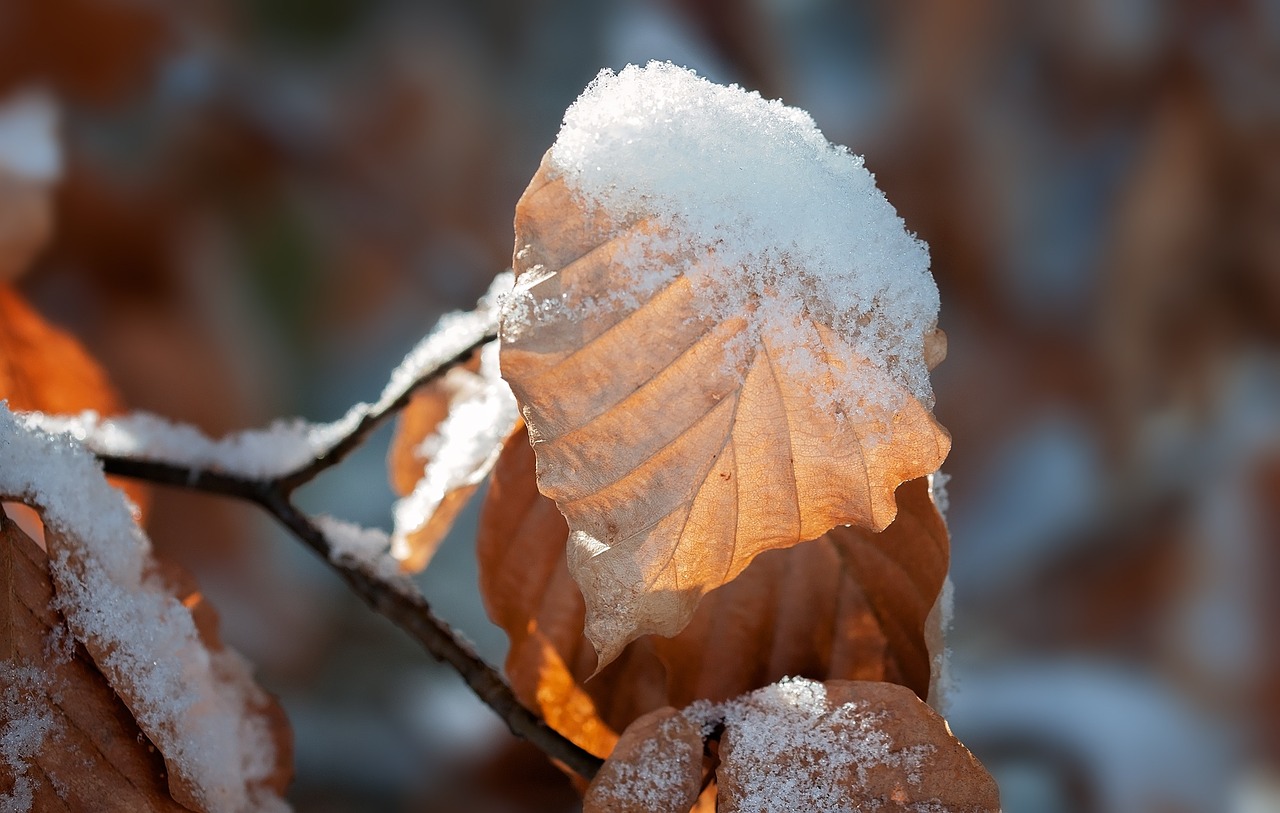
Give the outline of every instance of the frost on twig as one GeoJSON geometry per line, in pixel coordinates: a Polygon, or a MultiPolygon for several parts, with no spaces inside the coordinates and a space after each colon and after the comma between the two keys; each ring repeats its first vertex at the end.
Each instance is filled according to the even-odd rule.
{"type": "Polygon", "coordinates": [[[46,431],[71,435],[100,457],[155,463],[194,472],[213,472],[245,481],[283,481],[295,488],[325,468],[336,464],[388,415],[403,406],[414,388],[440,373],[496,335],[497,298],[511,288],[511,274],[500,274],[474,311],[448,314],[412,349],[392,373],[380,397],[374,403],[356,403],[340,418],[330,423],[313,423],[298,418],[276,421],[267,427],[234,432],[214,440],[195,427],[143,412],[105,418],[91,411],[75,416],[58,416],[30,413],[29,421],[46,431]]]}

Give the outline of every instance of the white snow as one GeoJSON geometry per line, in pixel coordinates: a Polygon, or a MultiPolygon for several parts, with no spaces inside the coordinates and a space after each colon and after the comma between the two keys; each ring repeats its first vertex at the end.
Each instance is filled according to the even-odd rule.
{"type": "Polygon", "coordinates": [[[78,641],[97,644],[105,655],[98,664],[114,689],[126,699],[137,722],[163,752],[170,767],[192,780],[211,812],[259,810],[246,785],[274,764],[273,745],[263,721],[249,710],[265,698],[249,678],[247,668],[233,652],[210,653],[199,638],[191,613],[150,574],[150,543],[134,520],[133,508],[122,493],[108,485],[95,458],[69,437],[50,435],[31,428],[0,402],[0,496],[40,506],[47,529],[50,570],[56,589],[58,607],[78,641]]]}
{"type": "MultiPolygon", "coordinates": [[[[704,734],[717,722],[723,722],[725,733],[721,753],[721,771],[732,770],[739,792],[737,809],[771,813],[804,810],[828,812],[856,810],[854,795],[866,785],[869,767],[886,766],[905,773],[909,785],[919,782],[925,759],[936,750],[932,744],[898,744],[882,730],[883,713],[874,712],[861,703],[832,704],[822,683],[804,678],[784,678],[778,682],[724,703],[697,702],[684,710],[685,717],[702,725],[704,734]]],[[[934,800],[921,800],[905,808],[920,813],[941,809],[934,800]]]]}
{"type": "Polygon", "coordinates": [[[321,515],[313,519],[329,543],[329,558],[333,563],[346,567],[361,567],[386,582],[401,582],[407,579],[401,569],[398,561],[390,555],[391,539],[384,531],[374,528],[368,528],[326,515],[321,515]]]}
{"type": "Polygon", "coordinates": [[[26,180],[45,183],[55,181],[61,176],[62,158],[57,137],[58,111],[55,101],[46,93],[35,91],[26,91],[0,102],[0,170],[6,171],[26,180]]]}
{"type": "Polygon", "coordinates": [[[503,442],[519,419],[519,410],[511,390],[500,374],[497,343],[491,343],[482,350],[479,375],[458,368],[450,372],[456,379],[457,393],[451,400],[449,413],[433,434],[424,439],[420,450],[428,460],[421,477],[410,494],[396,503],[393,513],[392,553],[397,559],[404,560],[412,556],[416,546],[440,540],[409,540],[427,525],[447,495],[460,489],[475,488],[489,474],[501,451],[503,442]]]}
{"type": "Polygon", "coordinates": [[[372,405],[357,402],[341,419],[328,423],[311,423],[298,418],[278,420],[264,428],[243,430],[214,439],[195,427],[141,411],[105,419],[91,410],[75,416],[57,416],[34,412],[24,414],[26,423],[43,431],[69,435],[94,453],[171,463],[195,470],[212,470],[247,478],[268,479],[286,476],[326,453],[371,413],[384,410],[417,383],[425,372],[460,354],[496,328],[498,298],[511,290],[513,276],[506,272],[497,277],[475,311],[446,314],[393,371],[379,399],[372,405]]]}
{"type": "MultiPolygon", "coordinates": [[[[853,353],[871,360],[888,377],[870,381],[865,371],[832,370],[846,389],[873,406],[893,407],[896,388],[903,388],[931,407],[932,393],[923,356],[922,337],[936,325],[939,303],[925,244],[911,235],[875,183],[862,158],[827,141],[806,112],[734,86],[718,86],[670,63],[650,62],[646,67],[628,66],[618,73],[604,69],[569,109],[550,155],[552,168],[579,195],[589,214],[602,210],[613,223],[624,225],[647,219],[655,228],[628,230],[621,248],[636,279],[624,282],[634,292],[652,291],[682,272],[693,284],[704,312],[718,320],[754,311],[754,331],[746,341],[768,336],[782,364],[796,373],[821,374],[829,369],[811,349],[825,345],[813,325],[825,324],[852,346],[853,353]]],[[[601,307],[626,307],[624,302],[600,302],[601,307]]],[[[518,331],[518,312],[510,320],[518,331]]]]}
{"type": "Polygon", "coordinates": [[[35,666],[15,664],[9,661],[0,661],[0,772],[12,777],[12,785],[5,791],[0,791],[0,813],[22,813],[31,809],[35,787],[29,773],[33,762],[49,737],[57,734],[57,724],[46,696],[54,682],[44,671],[35,666]]]}
{"type": "Polygon", "coordinates": [[[180,464],[196,470],[212,470],[254,478],[267,478],[285,475],[307,464],[354,427],[368,406],[362,404],[334,423],[312,424],[300,419],[277,420],[265,428],[239,431],[217,439],[210,438],[196,427],[142,411],[104,419],[96,411],[86,411],[74,416],[58,416],[32,412],[23,416],[29,425],[51,433],[67,434],[95,453],[180,464]]]}

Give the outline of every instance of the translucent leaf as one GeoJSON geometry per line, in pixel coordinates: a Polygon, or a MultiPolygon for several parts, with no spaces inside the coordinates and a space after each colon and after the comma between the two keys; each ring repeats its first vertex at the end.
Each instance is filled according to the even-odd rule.
{"type": "MultiPolygon", "coordinates": [[[[788,213],[777,228],[725,205],[722,224],[717,203],[737,190],[704,201],[695,187],[679,187],[692,201],[664,199],[666,188],[640,188],[622,203],[585,182],[557,157],[564,130],[516,207],[517,286],[502,315],[502,368],[519,402],[538,457],[539,486],[563,511],[571,528],[569,565],[587,600],[586,630],[604,666],[640,634],[674,635],[686,625],[703,594],[735,578],[760,552],[797,544],[845,523],[880,531],[896,513],[893,494],[899,483],[934,472],[949,449],[949,437],[932,417],[926,364],[941,348],[934,335],[936,296],[919,250],[853,157],[826,144],[812,157],[826,180],[863,196],[853,208],[846,231],[858,232],[848,256],[820,258],[810,249],[822,240],[788,237],[798,217],[788,213]],[[779,241],[754,248],[761,233],[779,241]]],[[[737,160],[753,168],[764,160],[745,152],[737,160]]],[[[661,138],[643,129],[634,139],[661,138]]],[[[620,142],[607,130],[599,139],[620,142]]]]}
{"type": "MultiPolygon", "coordinates": [[[[109,415],[119,412],[123,407],[121,400],[101,366],[73,336],[46,321],[9,285],[0,283],[0,400],[7,401],[11,410],[38,411],[49,413],[76,413],[91,409],[109,415]]],[[[126,492],[136,506],[145,507],[147,497],[146,488],[137,483],[112,480],[126,492]]]]}
{"type": "Polygon", "coordinates": [[[499,375],[496,343],[482,348],[478,370],[456,369],[415,398],[406,412],[390,452],[389,469],[393,483],[404,496],[395,504],[391,552],[406,570],[417,571],[425,567],[458,515],[492,468],[506,437],[518,421],[517,408],[508,386],[499,375]]]}

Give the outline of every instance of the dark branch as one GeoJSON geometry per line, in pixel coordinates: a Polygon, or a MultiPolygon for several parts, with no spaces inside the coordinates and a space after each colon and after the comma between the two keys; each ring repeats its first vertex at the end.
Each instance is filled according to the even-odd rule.
{"type": "Polygon", "coordinates": [[[299,469],[280,478],[278,482],[285,493],[290,494],[299,487],[313,479],[325,470],[340,463],[357,448],[389,417],[405,407],[416,389],[444,375],[449,369],[468,360],[476,350],[497,337],[496,329],[491,329],[479,335],[477,339],[464,350],[423,372],[413,383],[392,399],[378,404],[363,415],[353,429],[322,454],[299,469]]]}
{"type": "Polygon", "coordinates": [[[585,779],[591,779],[602,764],[601,760],[565,738],[518,702],[507,682],[472,649],[446,622],[435,615],[425,598],[407,581],[402,584],[388,583],[357,565],[346,564],[333,559],[327,538],[313,522],[277,492],[262,502],[263,507],[330,564],[354,592],[374,610],[390,620],[422,645],[433,657],[451,666],[479,698],[504,719],[513,734],[529,741],[585,779]]]}
{"type": "Polygon", "coordinates": [[[319,474],[341,462],[389,416],[406,406],[415,389],[445,374],[451,368],[467,360],[479,347],[497,336],[492,324],[477,330],[474,341],[463,350],[424,369],[400,390],[391,392],[365,412],[349,432],[307,464],[281,477],[255,478],[172,462],[105,454],[97,455],[107,474],[239,498],[261,506],[328,563],[361,599],[416,640],[431,656],[453,667],[481,700],[503,718],[510,730],[587,780],[593,778],[603,761],[562,736],[520,703],[502,676],[481,658],[463,638],[432,611],[428,602],[408,580],[384,580],[368,570],[366,565],[333,557],[331,546],[323,531],[291,502],[292,492],[319,474]]]}
{"type": "Polygon", "coordinates": [[[204,469],[194,469],[169,462],[133,458],[102,454],[97,454],[98,460],[102,462],[105,473],[160,484],[180,487],[255,501],[262,501],[273,487],[270,482],[204,469]]]}

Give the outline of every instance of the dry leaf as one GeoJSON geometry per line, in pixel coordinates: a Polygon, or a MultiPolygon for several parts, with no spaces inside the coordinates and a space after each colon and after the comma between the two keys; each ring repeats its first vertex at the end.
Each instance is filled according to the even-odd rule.
{"type": "Polygon", "coordinates": [[[671,707],[663,707],[640,717],[626,729],[613,751],[589,786],[583,802],[583,813],[687,813],[697,800],[701,790],[703,743],[700,724],[671,707]]]}
{"type": "Polygon", "coordinates": [[[494,465],[505,439],[519,419],[514,399],[498,371],[497,344],[491,343],[481,350],[475,371],[462,367],[455,368],[415,397],[390,450],[389,467],[392,483],[403,496],[395,505],[391,552],[405,570],[418,571],[425,567],[461,511],[494,465]]]}
{"type": "Polygon", "coordinates": [[[941,589],[948,562],[947,532],[922,478],[898,488],[899,516],[882,534],[842,527],[815,541],[760,555],[738,578],[707,595],[684,631],[670,639],[646,637],[633,642],[594,678],[594,651],[581,633],[585,604],[568,571],[564,542],[569,530],[554,503],[536,490],[534,453],[521,430],[509,438],[496,467],[481,515],[477,544],[481,592],[490,616],[511,639],[505,670],[520,701],[541,713],[553,727],[596,755],[608,755],[617,735],[639,715],[665,705],[684,706],[698,699],[725,700],[790,675],[899,682],[924,697],[929,687],[931,651],[926,641],[926,618],[941,589]]]}
{"type": "MultiPolygon", "coordinates": [[[[572,529],[569,564],[587,599],[587,633],[605,665],[629,642],[645,632],[672,636],[685,626],[702,595],[736,577],[757,554],[817,537],[842,523],[882,530],[895,517],[894,491],[900,483],[935,471],[949,449],[949,438],[915,394],[899,388],[839,333],[816,320],[785,332],[761,315],[776,304],[765,296],[746,299],[742,311],[719,318],[709,314],[682,264],[701,264],[703,273],[715,274],[717,258],[680,250],[645,260],[672,269],[655,291],[626,291],[638,238],[665,239],[658,227],[645,220],[615,223],[599,211],[585,212],[572,189],[546,159],[517,206],[517,291],[503,316],[502,367],[522,407],[538,457],[539,487],[556,502],[572,529]],[[858,378],[870,382],[864,394],[840,389],[858,378]]],[[[723,271],[724,285],[735,284],[731,270],[723,271]]]]}
{"type": "Polygon", "coordinates": [[[931,810],[952,813],[997,813],[1000,809],[998,787],[976,758],[951,733],[943,719],[905,687],[889,683],[791,680],[772,685],[726,705],[717,774],[719,809],[722,813],[764,813],[805,810],[875,810],[884,813],[923,813],[931,810]]]}
{"type": "MultiPolygon", "coordinates": [[[[101,367],[75,338],[44,320],[11,285],[0,283],[0,400],[7,400],[10,410],[35,411],[64,414],[92,410],[109,416],[122,410],[122,402],[101,367]]],[[[110,481],[124,490],[136,506],[144,508],[147,501],[147,489],[136,482],[115,480],[110,481]]]]}
{"type": "Polygon", "coordinates": [[[18,810],[57,811],[188,811],[171,798],[166,782],[164,761],[84,650],[71,637],[62,618],[52,607],[54,596],[45,552],[0,513],[0,682],[5,688],[2,696],[4,753],[0,763],[0,801],[18,810]]]}
{"type": "Polygon", "coordinates": [[[164,758],[170,797],[192,810],[226,813],[273,803],[289,782],[291,751],[287,723],[273,699],[253,682],[249,664],[218,640],[213,613],[174,568],[162,568],[151,555],[150,546],[122,496],[107,484],[94,458],[71,441],[33,431],[5,409],[0,409],[0,499],[17,500],[40,511],[56,605],[68,628],[137,725],[164,758]]]}
{"type": "Polygon", "coordinates": [[[714,768],[717,808],[722,813],[789,813],[796,811],[876,810],[886,813],[996,813],[1000,810],[997,785],[973,755],[950,733],[945,721],[904,686],[880,682],[816,681],[789,678],[720,704],[700,702],[679,711],[666,707],[640,718],[625,731],[617,747],[587,790],[584,811],[688,811],[698,797],[704,760],[703,735],[720,729],[718,761],[714,768]]]}
{"type": "Polygon", "coordinates": [[[0,398],[7,399],[11,410],[36,410],[53,413],[74,413],[93,408],[108,415],[119,410],[119,399],[101,368],[72,336],[47,323],[10,285],[0,285],[0,398]]]}

